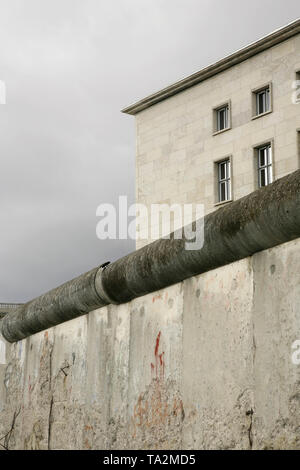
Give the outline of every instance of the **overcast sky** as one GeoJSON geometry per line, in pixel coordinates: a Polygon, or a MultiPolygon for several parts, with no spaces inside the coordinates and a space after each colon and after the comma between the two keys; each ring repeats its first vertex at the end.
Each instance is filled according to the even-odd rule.
{"type": "Polygon", "coordinates": [[[299,0],[147,0],[0,0],[0,79],[5,81],[7,89],[7,105],[0,105],[0,159],[1,163],[0,208],[1,213],[0,274],[0,302],[21,302],[29,300],[107,260],[114,260],[135,249],[133,241],[101,241],[96,238],[96,207],[103,202],[116,203],[119,195],[128,195],[129,204],[134,202],[134,177],[135,141],[134,118],[120,113],[121,108],[179,79],[192,73],[295,19],[300,16],[299,0]]]}

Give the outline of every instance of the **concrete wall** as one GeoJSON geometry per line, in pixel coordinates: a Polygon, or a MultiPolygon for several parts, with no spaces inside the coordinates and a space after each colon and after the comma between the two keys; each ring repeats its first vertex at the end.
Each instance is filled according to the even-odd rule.
{"type": "MultiPolygon", "coordinates": [[[[300,71],[300,34],[220,73],[143,111],[136,115],[137,152],[136,161],[136,201],[149,207],[153,203],[181,204],[190,203],[204,203],[206,214],[215,209],[216,197],[216,179],[214,173],[214,162],[228,156],[232,156],[233,199],[238,199],[256,189],[256,173],[253,147],[273,140],[274,178],[279,178],[299,168],[299,156],[297,131],[300,127],[300,106],[292,103],[292,84],[296,79],[296,71],[300,71]],[[264,85],[272,82],[273,105],[272,112],[252,121],[252,90],[264,85]],[[231,100],[232,125],[230,130],[213,136],[213,108],[231,100]]],[[[141,218],[140,237],[147,237],[147,220],[141,218]]],[[[137,247],[145,245],[149,240],[138,240],[137,247]]]]}
{"type": "Polygon", "coordinates": [[[300,239],[293,241],[138,299],[123,305],[106,307],[11,345],[2,341],[0,351],[0,444],[10,449],[181,449],[201,449],[300,448],[300,367],[292,364],[292,343],[300,337],[300,239]]]}

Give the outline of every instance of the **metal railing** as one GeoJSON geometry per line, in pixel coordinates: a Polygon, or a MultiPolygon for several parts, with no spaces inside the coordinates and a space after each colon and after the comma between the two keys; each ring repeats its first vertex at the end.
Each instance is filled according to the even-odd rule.
{"type": "Polygon", "coordinates": [[[0,303],[0,309],[4,309],[8,308],[11,309],[19,307],[19,306],[23,304],[20,303],[0,303]]]}

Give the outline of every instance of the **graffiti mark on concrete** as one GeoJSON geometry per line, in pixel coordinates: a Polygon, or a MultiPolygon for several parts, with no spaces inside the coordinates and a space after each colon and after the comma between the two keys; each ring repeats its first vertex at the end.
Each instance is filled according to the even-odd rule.
{"type": "Polygon", "coordinates": [[[161,351],[161,332],[159,332],[156,338],[154,346],[154,363],[151,361],[151,373],[152,379],[150,384],[146,391],[140,394],[134,407],[132,419],[132,437],[135,438],[138,432],[144,433],[147,429],[152,433],[154,429],[159,430],[163,433],[167,428],[174,429],[174,426],[181,425],[185,417],[183,403],[177,390],[175,384],[172,380],[165,380],[165,364],[164,351],[161,351]]]}
{"type": "Polygon", "coordinates": [[[162,300],[162,296],[161,294],[157,294],[152,297],[152,302],[155,303],[155,301],[160,300],[162,300]]]}
{"type": "Polygon", "coordinates": [[[136,431],[136,427],[141,427],[145,426],[149,428],[152,428],[156,426],[163,425],[172,418],[180,417],[180,419],[184,420],[184,412],[182,400],[177,395],[170,400],[165,389],[162,389],[155,387],[150,394],[145,393],[140,395],[134,409],[133,417],[134,429],[134,436],[136,431]]]}
{"type": "Polygon", "coordinates": [[[164,351],[160,353],[159,354],[159,349],[161,336],[161,332],[160,331],[156,339],[154,353],[155,360],[154,363],[155,364],[151,363],[151,368],[152,378],[154,378],[157,380],[163,380],[164,376],[165,367],[164,356],[164,351]]]}

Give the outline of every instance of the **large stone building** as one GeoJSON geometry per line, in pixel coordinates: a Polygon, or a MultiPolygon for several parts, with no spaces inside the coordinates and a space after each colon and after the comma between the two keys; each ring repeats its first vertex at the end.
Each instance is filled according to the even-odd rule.
{"type": "MultiPolygon", "coordinates": [[[[126,108],[123,112],[135,115],[137,139],[136,166],[136,200],[148,207],[153,203],[172,204],[203,203],[207,213],[244,196],[256,189],[299,168],[300,92],[300,64],[300,21],[298,20],[208,67],[126,108]]],[[[147,228],[145,219],[141,224],[139,247],[147,242],[147,228]]]]}

